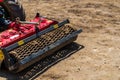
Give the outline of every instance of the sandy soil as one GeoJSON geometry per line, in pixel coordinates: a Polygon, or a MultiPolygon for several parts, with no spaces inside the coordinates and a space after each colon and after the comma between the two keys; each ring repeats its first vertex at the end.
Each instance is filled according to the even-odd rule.
{"type": "MultiPolygon", "coordinates": [[[[79,35],[77,40],[75,41],[79,44],[84,46],[84,48],[80,50],[73,54],[69,57],[56,64],[43,73],[34,79],[37,80],[120,80],[120,0],[36,0],[28,2],[30,0],[21,0],[22,3],[25,9],[27,16],[27,20],[32,19],[36,12],[40,12],[42,16],[43,15],[46,16],[52,19],[57,19],[55,20],[61,21],[67,18],[71,20],[71,26],[73,26],[77,28],[82,28],[83,32],[79,35]]],[[[1,76],[0,80],[5,79],[10,75],[8,75],[2,77],[4,74],[0,73],[1,76]]]]}

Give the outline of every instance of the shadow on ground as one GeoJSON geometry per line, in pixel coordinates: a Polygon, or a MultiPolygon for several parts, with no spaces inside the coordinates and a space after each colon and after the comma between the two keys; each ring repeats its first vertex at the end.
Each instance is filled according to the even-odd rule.
{"type": "Polygon", "coordinates": [[[64,47],[58,51],[56,52],[52,55],[43,59],[38,62],[37,62],[31,66],[21,72],[17,73],[18,74],[10,73],[7,71],[4,70],[6,69],[2,69],[0,72],[0,77],[6,78],[8,80],[29,80],[27,79],[33,80],[38,76],[39,76],[47,70],[52,66],[65,59],[72,55],[74,53],[84,48],[84,46],[78,44],[74,42],[64,47]]]}

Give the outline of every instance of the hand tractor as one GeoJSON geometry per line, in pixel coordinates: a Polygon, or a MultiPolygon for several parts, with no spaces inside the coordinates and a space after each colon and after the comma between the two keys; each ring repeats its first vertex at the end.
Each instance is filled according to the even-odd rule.
{"type": "Polygon", "coordinates": [[[0,0],[0,41],[0,66],[4,65],[10,72],[15,72],[15,73],[19,72],[33,64],[38,61],[46,57],[47,57],[56,51],[65,46],[76,40],[78,34],[82,32],[82,29],[77,30],[72,27],[68,26],[69,20],[67,19],[61,22],[43,17],[38,13],[35,15],[34,19],[29,21],[25,21],[25,13],[22,7],[18,1],[16,0],[0,0]]]}

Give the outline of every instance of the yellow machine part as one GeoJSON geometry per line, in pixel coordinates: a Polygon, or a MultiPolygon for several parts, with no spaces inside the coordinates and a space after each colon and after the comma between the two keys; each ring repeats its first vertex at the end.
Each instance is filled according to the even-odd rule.
{"type": "Polygon", "coordinates": [[[1,68],[1,64],[4,59],[4,55],[1,49],[0,51],[0,66],[1,68]]]}

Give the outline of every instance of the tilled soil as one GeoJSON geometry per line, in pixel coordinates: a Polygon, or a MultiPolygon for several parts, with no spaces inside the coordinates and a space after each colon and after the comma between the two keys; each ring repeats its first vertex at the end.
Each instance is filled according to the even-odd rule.
{"type": "MultiPolygon", "coordinates": [[[[48,17],[49,18],[61,21],[67,18],[71,20],[71,26],[73,26],[76,28],[82,28],[83,32],[79,35],[77,40],[76,41],[77,44],[85,47],[81,49],[75,53],[56,64],[52,66],[44,72],[41,74],[35,74],[33,75],[38,75],[33,78],[36,80],[120,80],[120,1],[118,0],[36,0],[32,1],[28,0],[20,0],[23,5],[25,9],[27,16],[27,20],[32,19],[34,16],[36,12],[40,12],[40,14],[48,17]]],[[[7,72],[0,72],[1,80],[10,79],[14,79],[10,77],[11,75],[12,74],[7,74],[7,72]]],[[[22,73],[27,74],[24,70],[19,76],[23,75],[22,74],[22,73]]],[[[12,76],[16,76],[14,73],[12,76]]],[[[25,79],[24,77],[20,79],[25,79]]]]}

